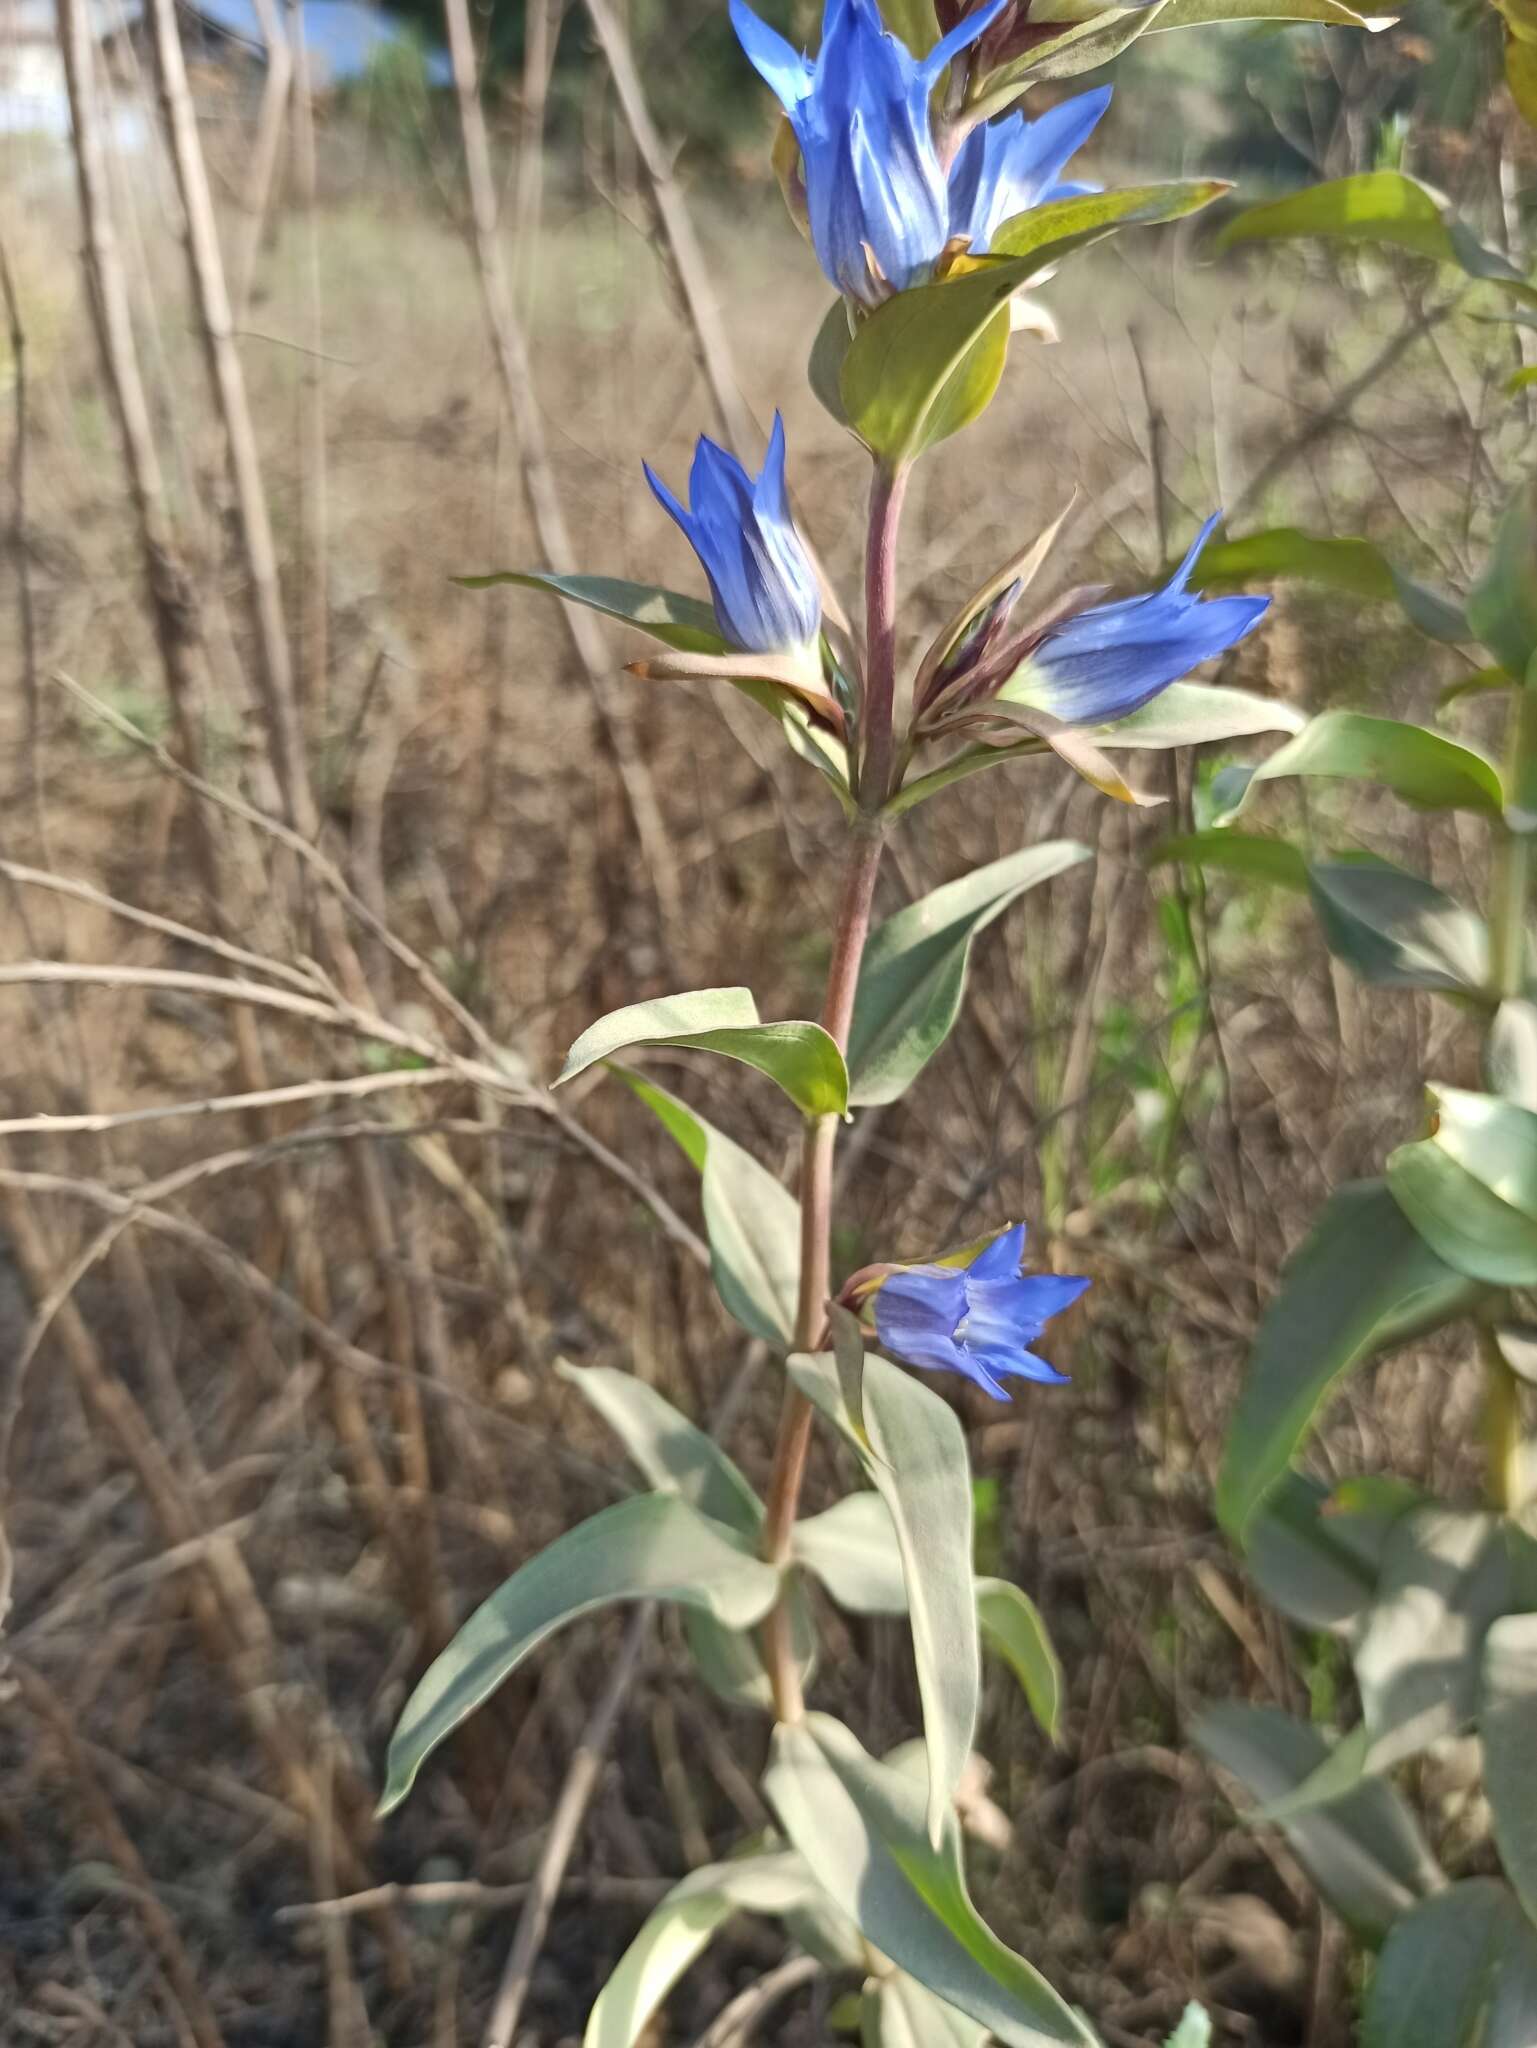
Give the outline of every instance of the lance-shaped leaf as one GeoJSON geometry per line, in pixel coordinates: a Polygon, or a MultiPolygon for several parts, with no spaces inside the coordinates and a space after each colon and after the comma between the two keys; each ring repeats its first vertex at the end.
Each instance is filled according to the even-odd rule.
{"type": "Polygon", "coordinates": [[[813,1863],[822,1886],[880,1952],[943,2000],[987,2027],[1006,2048],[1092,2048],[1093,2035],[1033,1967],[999,1941],[976,1912],[964,1882],[956,1817],[948,1814],[940,1846],[934,1847],[925,1823],[923,1789],[910,1774],[875,1761],[843,1725],[817,1712],[777,1730],[765,1789],[789,1839],[813,1863]]]}
{"type": "Polygon", "coordinates": [[[1058,1738],[1063,1672],[1043,1619],[1033,1601],[1021,1588],[999,1578],[980,1578],[976,1586],[977,1607],[984,1645],[1006,1662],[1016,1675],[1038,1724],[1053,1742],[1058,1738]]]}
{"type": "Polygon", "coordinates": [[[1375,33],[1396,25],[1396,15],[1365,15],[1342,4],[1342,0],[1171,0],[1156,24],[1159,31],[1234,22],[1288,24],[1316,23],[1325,26],[1353,28],[1375,33]]]}
{"type": "Polygon", "coordinates": [[[566,1533],[529,1561],[475,1612],[426,1672],[407,1702],[391,1742],[381,1813],[390,1811],[406,1796],[425,1758],[507,1679],[525,1657],[556,1630],[589,1611],[616,1602],[658,1598],[702,1609],[729,1627],[743,1628],[762,1618],[779,1594],[779,1573],[759,1559],[736,1530],[698,1514],[676,1495],[648,1494],[618,1503],[566,1533]]]}
{"type": "Polygon", "coordinates": [[[1500,1003],[1491,1021],[1484,1048],[1485,1073],[1491,1092],[1528,1110],[1537,1111],[1537,1006],[1527,997],[1513,997],[1500,1003]]]}
{"type": "Polygon", "coordinates": [[[1309,883],[1315,911],[1328,948],[1367,983],[1447,992],[1481,998],[1489,971],[1488,938],[1484,921],[1426,880],[1382,862],[1351,860],[1315,862],[1309,867],[1309,883]]]}
{"type": "Polygon", "coordinates": [[[1226,1446],[1217,1495],[1218,1515],[1231,1536],[1241,1541],[1267,1490],[1281,1478],[1323,1399],[1345,1373],[1390,1346],[1449,1320],[1476,1304],[1483,1290],[1436,1255],[1405,1217],[1382,1181],[1343,1186],[1330,1197],[1305,1243],[1288,1264],[1258,1333],[1226,1446]]]}
{"type": "Polygon", "coordinates": [[[724,681],[759,700],[764,690],[774,694],[789,692],[841,733],[843,712],[813,665],[801,654],[753,653],[730,650],[724,653],[676,652],[634,660],[626,665],[628,672],[646,680],[682,683],[724,681]]]}
{"type": "Polygon", "coordinates": [[[792,1533],[791,1556],[819,1579],[838,1605],[853,1613],[895,1615],[908,1612],[908,1598],[900,1547],[890,1511],[878,1491],[854,1492],[822,1513],[796,1522],[792,1533]]]}
{"type": "Polygon", "coordinates": [[[843,1113],[847,1107],[847,1074],[839,1047],[821,1025],[809,1022],[762,1023],[750,990],[730,986],[653,999],[612,1012],[588,1028],[571,1047],[555,1086],[562,1085],[597,1063],[626,1050],[645,1045],[710,1051],[743,1063],[772,1078],[808,1118],[843,1113]]]}
{"type": "Polygon", "coordinates": [[[703,1212],[716,1287],[724,1306],[746,1329],[773,1345],[788,1344],[793,1334],[799,1287],[799,1205],[784,1187],[747,1152],[652,1081],[618,1067],[617,1074],[653,1112],[701,1175],[703,1212]]]}
{"type": "Polygon", "coordinates": [[[1388,1160],[1387,1179],[1393,1196],[1425,1242],[1455,1270],[1494,1285],[1537,1285],[1537,1114],[1496,1097],[1440,1087],[1430,1092],[1436,1120],[1434,1136],[1399,1148],[1388,1160]]]}
{"type": "Polygon", "coordinates": [[[1192,2001],[1186,2008],[1176,2029],[1164,2044],[1164,2048],[1211,2048],[1212,2030],[1210,2018],[1204,2008],[1192,2001]]]}
{"type": "MultiPolygon", "coordinates": [[[[1282,1824],[1289,1843],[1322,1894],[1362,1940],[1378,1942],[1392,1924],[1445,1882],[1407,1806],[1385,1780],[1375,1779],[1363,1783],[1338,1803],[1308,1811],[1282,1824]]],[[[1194,1729],[1194,1740],[1207,1757],[1240,1780],[1260,1803],[1276,1806],[1324,1765],[1330,1752],[1319,1732],[1273,1708],[1226,1703],[1207,1710],[1194,1729]]]]}
{"type": "Polygon", "coordinates": [[[992,398],[1001,376],[1008,346],[1008,301],[1041,271],[1064,256],[1122,227],[1167,221],[1199,209],[1229,188],[1221,181],[1191,181],[1048,202],[998,229],[988,255],[942,281],[897,293],[862,323],[842,358],[837,380],[842,411],[853,432],[888,466],[901,466],[977,418],[992,398]]]}
{"type": "Polygon", "coordinates": [[[793,1379],[844,1435],[887,1509],[894,1529],[905,1584],[928,1755],[930,1832],[937,1843],[971,1753],[980,1696],[980,1648],[973,1573],[973,1499],[964,1433],[950,1406],[918,1379],[875,1354],[866,1355],[863,1387],[865,1436],[861,1437],[845,1407],[833,1358],[796,1354],[789,1363],[793,1379]]]}
{"type": "Polygon", "coordinates": [[[749,1483],[731,1458],[702,1430],[684,1416],[656,1390],[632,1374],[607,1367],[579,1368],[563,1360],[557,1362],[556,1373],[587,1400],[617,1435],[653,1490],[675,1493],[701,1513],[750,1537],[762,1526],[763,1508],[749,1483]]]}
{"type": "Polygon", "coordinates": [[[1432,810],[1463,809],[1498,818],[1504,806],[1500,775],[1492,760],[1477,750],[1419,725],[1347,711],[1328,711],[1312,719],[1296,737],[1252,772],[1244,796],[1230,815],[1241,809],[1259,783],[1289,777],[1361,780],[1379,785],[1413,806],[1432,810]]]}
{"type": "Polygon", "coordinates": [[[1378,1587],[1388,1536],[1399,1517],[1424,1501],[1414,1488],[1365,1489],[1359,1481],[1333,1490],[1307,1475],[1289,1470],[1271,1490],[1246,1528],[1247,1568],[1267,1600],[1291,1619],[1310,1629],[1349,1632],[1367,1611],[1378,1587]]]}
{"type": "Polygon", "coordinates": [[[1100,747],[1111,750],[1165,750],[1274,732],[1299,733],[1307,724],[1306,716],[1291,704],[1237,689],[1182,682],[1168,686],[1135,712],[1113,724],[1091,729],[1091,736],[1100,747]]]}
{"type": "Polygon", "coordinates": [[[1253,241],[1317,236],[1350,242],[1390,245],[1462,270],[1468,276],[1497,283],[1525,298],[1531,293],[1522,272],[1504,256],[1480,243],[1437,191],[1398,170],[1381,169],[1311,186],[1285,198],[1247,209],[1226,225],[1218,240],[1222,249],[1253,241]]]}
{"type": "Polygon", "coordinates": [[[1293,577],[1376,601],[1396,603],[1415,626],[1429,636],[1456,645],[1473,637],[1462,607],[1454,599],[1420,584],[1397,569],[1373,542],[1354,536],[1319,536],[1289,526],[1209,543],[1192,569],[1191,586],[1205,590],[1230,582],[1258,579],[1268,582],[1293,577]]]}
{"type": "Polygon", "coordinates": [[[872,1981],[861,2002],[860,2048],[983,2048],[989,2029],[940,1999],[904,1972],[896,1971],[872,1981]]]}
{"type": "Polygon", "coordinates": [[[1537,1923],[1537,1698],[1537,1614],[1526,1613],[1496,1619],[1485,1638],[1479,1723],[1483,1749],[1485,1788],[1490,1804],[1494,1833],[1504,1869],[1514,1885],[1529,1916],[1537,1923]]]}
{"type": "Polygon", "coordinates": [[[1162,841],[1148,856],[1149,866],[1179,861],[1187,862],[1203,870],[1299,891],[1308,887],[1309,870],[1306,856],[1290,843],[1222,828],[1201,830],[1162,841]]]}
{"type": "Polygon", "coordinates": [[[1367,1988],[1360,2032],[1361,2048],[1527,2048],[1537,2037],[1537,1933],[1508,1888],[1491,1878],[1475,1878],[1458,1883],[1403,1918],[1389,1934],[1367,1988]]]}
{"type": "Polygon", "coordinates": [[[972,940],[1025,892],[1089,857],[1089,849],[1073,841],[1053,841],[1007,856],[937,890],[887,920],[872,934],[861,967],[849,1039],[850,1102],[861,1107],[897,1100],[947,1038],[960,1012],[972,940]]]}
{"type": "Polygon", "coordinates": [[[1425,1506],[1398,1518],[1387,1536],[1379,1588],[1353,1659],[1362,1701],[1366,1769],[1378,1773],[1466,1726],[1477,1710],[1484,1637],[1510,1598],[1510,1564],[1499,1516],[1425,1506]]]}
{"type": "Polygon", "coordinates": [[[582,2048],[634,2048],[671,1989],[729,1919],[743,1911],[778,1917],[819,1900],[820,1889],[802,1857],[793,1851],[779,1851],[742,1857],[696,1869],[664,1896],[621,1958],[591,2008],[582,2048]]]}
{"type": "Polygon", "coordinates": [[[1030,51],[986,77],[975,107],[977,117],[989,119],[1016,104],[1022,91],[1032,80],[1072,77],[1110,62],[1155,24],[1172,0],[1153,0],[1150,5],[1101,7],[1086,10],[1086,18],[1073,19],[1070,14],[1059,34],[1040,40],[1030,51]]]}
{"type": "Polygon", "coordinates": [[[710,605],[667,589],[609,577],[531,572],[503,572],[451,579],[464,588],[483,589],[501,585],[512,585],[549,593],[636,627],[675,650],[705,654],[722,654],[727,648],[710,605]]]}

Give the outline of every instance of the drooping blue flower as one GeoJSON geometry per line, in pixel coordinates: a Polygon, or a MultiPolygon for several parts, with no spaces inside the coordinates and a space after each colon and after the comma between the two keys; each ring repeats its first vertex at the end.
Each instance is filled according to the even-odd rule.
{"type": "Polygon", "coordinates": [[[1054,626],[1031,652],[1022,669],[1000,694],[1078,725],[1100,725],[1127,716],[1196,667],[1232,647],[1251,631],[1269,607],[1269,597],[1233,596],[1204,600],[1187,588],[1197,560],[1221,514],[1216,514],[1203,526],[1178,571],[1166,585],[1142,596],[1091,607],[1054,626]]]}
{"type": "Polygon", "coordinates": [[[1060,182],[1063,169],[1102,119],[1112,97],[1111,87],[1104,87],[1066,100],[1032,122],[1017,112],[974,129],[957,154],[949,178],[949,235],[969,239],[972,254],[986,254],[999,227],[1007,220],[1049,200],[1072,196],[1094,188],[1060,182]]]}
{"type": "Polygon", "coordinates": [[[1059,1384],[1067,1378],[1030,1349],[1049,1320],[1078,1299],[1091,1282],[1083,1277],[1020,1272],[1026,1230],[1019,1224],[998,1237],[967,1267],[932,1265],[900,1269],[886,1278],[875,1292],[873,1306],[878,1342],[892,1357],[921,1369],[955,1372],[967,1377],[995,1399],[1011,1398],[1002,1381],[1014,1377],[1059,1384]]]}
{"type": "Polygon", "coordinates": [[[719,629],[733,648],[753,653],[793,652],[816,643],[822,610],[816,573],[791,516],[786,483],[786,444],[782,417],[776,412],[763,468],[754,479],[735,456],[705,436],[699,436],[689,482],[690,505],[686,508],[648,464],[643,467],[653,492],[690,541],[708,578],[719,629]]]}
{"type": "Polygon", "coordinates": [[[987,0],[920,60],[884,26],[876,0],[826,0],[821,47],[815,62],[800,54],[741,0],[731,0],[731,18],[745,54],[780,99],[800,145],[811,239],[823,271],[842,292],[872,308],[891,292],[926,280],[950,234],[947,180],[935,146],[930,119],[930,96],[949,63],[985,31],[1007,0],[987,0]]]}

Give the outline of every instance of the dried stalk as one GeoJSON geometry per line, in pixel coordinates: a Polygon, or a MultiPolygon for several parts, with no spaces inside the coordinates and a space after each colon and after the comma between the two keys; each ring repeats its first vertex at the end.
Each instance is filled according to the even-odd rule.
{"type": "MultiPolygon", "coordinates": [[[[474,250],[484,310],[508,412],[516,430],[525,497],[548,567],[558,573],[573,572],[577,561],[548,455],[542,421],[535,398],[527,343],[513,307],[498,229],[498,206],[484,118],[478,91],[477,66],[467,0],[444,0],[449,47],[460,115],[472,217],[474,250]]],[[[561,606],[565,629],[590,685],[606,741],[617,768],[665,926],[674,929],[681,909],[677,871],[650,775],[610,678],[611,660],[602,634],[591,614],[576,606],[561,606]]]]}

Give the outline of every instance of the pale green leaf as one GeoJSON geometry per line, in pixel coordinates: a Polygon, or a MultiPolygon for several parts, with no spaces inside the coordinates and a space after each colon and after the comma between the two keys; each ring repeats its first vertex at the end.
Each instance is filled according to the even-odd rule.
{"type": "Polygon", "coordinates": [[[729,1525],[748,1537],[755,1535],[763,1520],[763,1507],[741,1471],[712,1438],[685,1417],[657,1391],[633,1374],[606,1367],[579,1368],[561,1359],[555,1367],[559,1375],[588,1401],[615,1432],[653,1490],[676,1493],[700,1513],[729,1525]]]}
{"type": "Polygon", "coordinates": [[[859,1437],[844,1406],[834,1359],[822,1354],[792,1356],[789,1369],[797,1384],[842,1431],[890,1514],[905,1581],[930,1772],[928,1813],[932,1837],[937,1841],[971,1753],[980,1696],[980,1648],[972,1563],[973,1502],[965,1438],[954,1411],[919,1379],[875,1354],[866,1354],[863,1389],[866,1439],[859,1437]]]}
{"type": "Polygon", "coordinates": [[[1484,921],[1427,881],[1379,861],[1315,861],[1307,871],[1314,908],[1328,948],[1367,983],[1481,996],[1489,972],[1488,939],[1484,921]]]}
{"type": "Polygon", "coordinates": [[[1537,2038],[1537,1933],[1506,1886],[1488,1877],[1463,1880],[1402,1919],[1390,1933],[1367,1988],[1360,2034],[1361,2048],[1529,2048],[1537,2038]]]}
{"type": "Polygon", "coordinates": [[[702,1203],[716,1286],[724,1306],[743,1326],[772,1345],[782,1346],[792,1339],[798,1300],[800,1207],[780,1182],[739,1146],[654,1083],[626,1069],[614,1069],[656,1116],[701,1174],[702,1203]]]}
{"type": "Polygon", "coordinates": [[[819,1881],[837,1904],[883,1954],[940,1998],[986,2027],[1008,2048],[1093,2048],[1093,2036],[1033,1967],[1001,1943],[978,1915],[967,1891],[961,1865],[958,1822],[949,1813],[938,1849],[929,1840],[921,1782],[870,1757],[847,1728],[815,1712],[798,1724],[777,1729],[765,1789],[790,1841],[813,1861],[819,1881]]]}
{"type": "Polygon", "coordinates": [[[1061,1666],[1038,1607],[1021,1588],[999,1578],[979,1578],[976,1584],[977,1610],[984,1645],[1007,1662],[1016,1675],[1037,1722],[1053,1743],[1058,1737],[1063,1683],[1061,1666]]]}
{"type": "Polygon", "coordinates": [[[817,1897],[819,1888],[802,1858],[792,1851],[749,1856],[696,1869],[661,1899],[599,1992],[589,2016],[582,2048],[634,2048],[674,1984],[705,1949],[723,1924],[740,1910],[778,1917],[817,1897]]]}
{"type": "Polygon", "coordinates": [[[1289,703],[1236,689],[1188,682],[1170,685],[1137,711],[1115,723],[1088,729],[1088,735],[1101,749],[1162,750],[1234,739],[1270,732],[1299,733],[1307,724],[1306,716],[1289,703]]]}
{"type": "Polygon", "coordinates": [[[855,1613],[895,1615],[909,1611],[901,1554],[890,1511],[878,1492],[863,1491],[849,1495],[821,1514],[798,1521],[793,1528],[791,1554],[796,1561],[814,1574],[840,1606],[855,1613]]]}
{"type": "Polygon", "coordinates": [[[1149,866],[1178,861],[1197,866],[1205,872],[1214,872],[1300,891],[1308,887],[1308,864],[1301,850],[1286,842],[1224,829],[1208,829],[1181,835],[1158,844],[1148,856],[1149,866]]]}
{"type": "Polygon", "coordinates": [[[730,1627],[745,1627],[764,1615],[779,1594],[779,1577],[733,1529],[700,1515],[677,1496],[649,1494],[621,1502],[563,1534],[529,1561],[480,1606],[428,1669],[408,1700],[391,1741],[381,1813],[388,1812],[406,1796],[425,1758],[507,1679],[520,1662],[554,1631],[587,1612],[614,1602],[656,1598],[700,1608],[730,1627]]]}
{"type": "MultiPolygon", "coordinates": [[[[1307,1812],[1284,1824],[1284,1834],[1321,1893],[1362,1939],[1375,1943],[1397,1919],[1444,1881],[1408,1807],[1384,1779],[1363,1782],[1337,1804],[1307,1812]]],[[[1226,1703],[1207,1710],[1193,1732],[1198,1747],[1213,1761],[1239,1779],[1258,1800],[1275,1806],[1325,1764],[1329,1751],[1319,1732],[1273,1708],[1226,1703]]]]}
{"type": "Polygon", "coordinates": [[[1504,1869],[1515,1887],[1529,1916],[1537,1923],[1537,1614],[1525,1613],[1496,1618],[1485,1639],[1479,1721],[1483,1750],[1485,1786],[1491,1809],[1493,1829],[1504,1869]]]}
{"type": "Polygon", "coordinates": [[[1306,1242],[1286,1266],[1278,1293],[1262,1321],[1228,1437],[1217,1493],[1218,1516],[1234,1539],[1241,1540],[1268,1489],[1281,1478],[1326,1395],[1343,1375],[1381,1350],[1463,1313],[1479,1299],[1482,1289],[1439,1258],[1416,1232],[1381,1181],[1345,1186],[1331,1195],[1306,1242]]]}
{"type": "Polygon", "coordinates": [[[1497,818],[1503,809],[1503,792],[1497,767],[1478,750],[1418,725],[1342,710],[1318,714],[1298,735],[1252,772],[1240,809],[1259,783],[1293,776],[1367,781],[1381,786],[1408,803],[1425,809],[1466,809],[1497,818]]]}
{"type": "Polygon", "coordinates": [[[1001,859],[937,890],[885,921],[871,936],[860,971],[848,1048],[851,1103],[864,1106],[897,1100],[947,1038],[960,1013],[972,940],[1025,892],[1089,857],[1089,849],[1075,842],[1054,840],[1001,859]]]}
{"type": "Polygon", "coordinates": [[[807,1117],[844,1113],[847,1107],[847,1076],[838,1046],[821,1025],[807,1021],[762,1024],[749,989],[730,987],[695,991],[633,1004],[611,1013],[588,1028],[571,1047],[555,1086],[562,1085],[597,1063],[628,1049],[645,1045],[712,1051],[747,1065],[773,1079],[807,1117]]]}
{"type": "Polygon", "coordinates": [[[727,648],[710,605],[669,590],[610,577],[545,573],[501,572],[487,575],[457,577],[451,580],[468,589],[510,585],[548,592],[641,629],[654,638],[679,651],[719,654],[727,648]]]}
{"type": "Polygon", "coordinates": [[[898,1971],[873,1980],[862,2001],[861,2030],[862,2048],[982,2048],[988,2037],[987,2028],[943,2001],[906,1973],[898,1971]]]}

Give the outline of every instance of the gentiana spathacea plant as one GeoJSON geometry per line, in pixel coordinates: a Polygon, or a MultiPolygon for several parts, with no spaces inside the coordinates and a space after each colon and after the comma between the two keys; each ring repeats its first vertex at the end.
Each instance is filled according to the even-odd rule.
{"type": "MultiPolygon", "coordinates": [[[[609,577],[521,573],[465,580],[519,582],[628,622],[658,645],[630,666],[642,676],[734,687],[767,715],[840,803],[848,830],[820,1018],[765,1022],[749,989],[717,986],[639,1001],[594,1023],[569,1050],[562,1081],[602,1063],[654,1116],[695,1167],[721,1307],[782,1360],[782,1416],[762,1493],[708,1436],[642,1382],[606,1368],[569,1372],[651,1486],[572,1530],[526,1564],[472,1616],[409,1698],[391,1746],[385,1810],[403,1800],[431,1753],[556,1628],[607,1603],[657,1598],[680,1606],[703,1681],[774,1724],[763,1788],[775,1832],[681,1882],[646,1923],[591,2010],[587,2048],[630,2048],[678,1977],[733,1911],[777,1916],[862,1998],[867,2042],[1092,2044],[1093,2026],[990,1931],[966,1890],[956,1793],[972,1764],[984,1645],[1020,1674],[1043,1723],[1054,1726],[1058,1669],[1038,1611],[1020,1588],[976,1575],[968,1446],[944,1389],[963,1376],[995,1399],[1061,1399],[1050,1325],[1084,1293],[1084,1278],[1029,1268],[1023,1225],[1005,1216],[971,1246],[832,1273],[834,1151],[849,1120],[911,1087],[956,1022],[972,936],[1020,895],[1090,856],[1073,842],[1028,843],[1029,771],[1020,784],[1020,849],[877,920],[883,846],[907,812],[973,775],[1056,754],[1102,791],[1133,799],[1117,756],[1297,727],[1288,707],[1190,678],[1260,624],[1264,597],[1200,597],[1193,583],[1209,528],[1163,585],[1143,593],[1051,592],[1055,527],[1022,531],[1018,551],[947,621],[911,677],[898,675],[899,523],[913,465],[985,412],[1015,346],[1028,352],[1047,322],[1018,312],[1054,267],[1110,233],[1187,217],[1227,189],[1217,181],[1170,181],[1101,192],[1071,161],[1108,114],[1104,89],[1026,113],[1020,103],[1042,77],[1067,78],[1156,27],[1168,0],[1135,9],[990,0],[980,6],[828,0],[817,53],[797,51],[744,3],[731,0],[738,39],[784,110],[775,165],[834,295],[811,352],[812,389],[871,460],[862,632],[848,630],[792,514],[786,427],[777,413],[763,451],[700,441],[685,488],[648,469],[651,490],[694,547],[708,598],[609,577]],[[815,1586],[848,1611],[907,1618],[922,1710],[922,1740],[885,1759],[815,1705],[815,1586]],[[737,1061],[780,1091],[802,1134],[796,1192],[631,1061],[658,1045],[737,1061]],[[832,1432],[863,1483],[823,1514],[800,1512],[808,1445],[816,1428],[832,1432]]],[[[1179,0],[1178,26],[1242,15],[1236,0],[1179,0]]],[[[1360,26],[1339,0],[1294,0],[1296,18],[1360,26]]],[[[1181,2047],[1205,2037],[1192,2014],[1181,2047]]]]}

